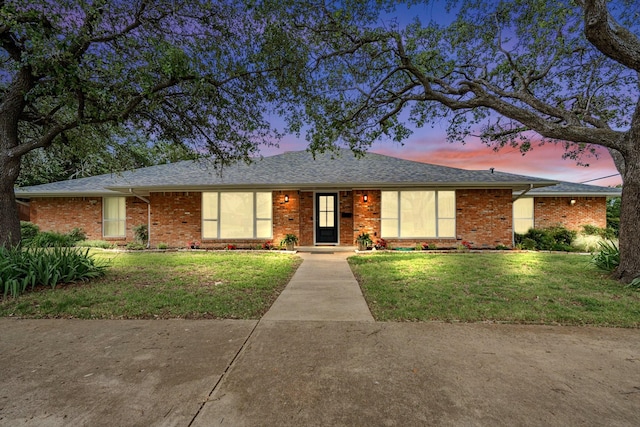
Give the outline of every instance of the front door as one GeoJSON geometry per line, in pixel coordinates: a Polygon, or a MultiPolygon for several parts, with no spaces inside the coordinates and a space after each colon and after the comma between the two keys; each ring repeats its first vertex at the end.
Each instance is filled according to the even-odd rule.
{"type": "Polygon", "coordinates": [[[338,236],[337,193],[316,193],[316,243],[321,244],[328,243],[338,244],[338,236]]]}

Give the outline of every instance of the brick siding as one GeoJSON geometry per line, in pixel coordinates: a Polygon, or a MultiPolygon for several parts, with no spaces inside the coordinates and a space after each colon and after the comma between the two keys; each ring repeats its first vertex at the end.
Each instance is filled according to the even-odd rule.
{"type": "MultiPolygon", "coordinates": [[[[422,243],[434,243],[441,247],[454,247],[462,241],[467,241],[477,248],[492,248],[498,245],[512,246],[512,196],[510,190],[465,189],[456,191],[456,239],[386,239],[395,247],[410,247],[422,243]]],[[[267,239],[202,239],[201,210],[201,192],[157,192],[150,194],[151,208],[151,223],[150,238],[152,248],[161,242],[171,247],[186,247],[188,241],[200,241],[202,248],[223,248],[232,243],[239,248],[253,248],[261,246],[267,239]]],[[[102,201],[101,197],[74,197],[70,198],[33,198],[30,204],[31,220],[44,231],[68,232],[76,227],[82,228],[90,239],[102,239],[102,201]]],[[[288,232],[298,235],[300,247],[314,245],[314,193],[310,191],[280,190],[273,192],[273,243],[277,245],[288,232]],[[284,202],[284,195],[289,195],[289,202],[284,202]]],[[[353,246],[358,235],[363,232],[369,233],[374,243],[380,236],[381,190],[356,190],[350,191],[339,191],[340,245],[353,246]],[[362,199],[365,194],[369,197],[367,203],[362,199]]],[[[563,197],[535,198],[535,227],[541,227],[562,224],[571,229],[579,230],[582,224],[591,224],[600,227],[606,227],[606,197],[575,197],[576,205],[570,206],[571,198],[563,197]]],[[[147,203],[135,197],[126,197],[126,239],[105,239],[122,245],[134,239],[132,227],[147,223],[147,203]]]]}
{"type": "Polygon", "coordinates": [[[498,245],[512,246],[512,191],[508,189],[469,189],[456,191],[456,211],[457,239],[467,241],[475,248],[494,248],[498,245]]]}
{"type": "Polygon", "coordinates": [[[569,229],[580,231],[583,225],[588,224],[603,228],[606,228],[606,197],[538,197],[534,199],[534,228],[543,228],[560,224],[569,229]],[[573,205],[569,202],[573,199],[577,202],[573,205]]]}
{"type": "Polygon", "coordinates": [[[31,221],[39,226],[42,231],[54,231],[62,233],[66,233],[77,227],[82,228],[89,240],[105,240],[119,244],[123,244],[134,239],[133,227],[142,224],[147,224],[147,203],[134,197],[126,197],[126,238],[104,238],[102,232],[102,197],[62,197],[60,198],[37,198],[31,199],[30,208],[30,215],[31,221]]]}

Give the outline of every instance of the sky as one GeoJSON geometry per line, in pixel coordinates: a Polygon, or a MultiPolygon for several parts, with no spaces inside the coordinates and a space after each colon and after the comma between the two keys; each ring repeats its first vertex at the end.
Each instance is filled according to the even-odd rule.
{"type": "MultiPolygon", "coordinates": [[[[464,169],[477,170],[493,168],[497,171],[577,183],[584,183],[601,186],[615,186],[623,183],[608,151],[600,146],[598,158],[589,158],[584,160],[588,167],[577,165],[575,160],[561,158],[564,152],[563,147],[550,144],[535,147],[523,156],[517,149],[506,147],[497,152],[480,142],[478,138],[468,137],[465,144],[446,142],[446,123],[439,123],[432,126],[428,125],[418,129],[413,128],[413,134],[401,144],[393,142],[377,142],[368,151],[404,159],[464,169]]],[[[445,2],[436,1],[425,4],[419,2],[411,8],[393,12],[401,23],[408,22],[417,15],[425,22],[433,19],[441,23],[451,20],[451,15],[447,15],[444,10],[445,2]]],[[[307,144],[303,137],[287,136],[279,144],[279,148],[268,147],[261,150],[261,154],[265,156],[307,149],[307,144]]]]}

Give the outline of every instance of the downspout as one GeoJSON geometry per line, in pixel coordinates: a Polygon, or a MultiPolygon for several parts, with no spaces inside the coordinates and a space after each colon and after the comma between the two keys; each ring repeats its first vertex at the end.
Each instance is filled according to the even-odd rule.
{"type": "Polygon", "coordinates": [[[534,188],[533,184],[529,184],[529,188],[525,190],[517,196],[514,198],[513,198],[512,202],[514,202],[516,201],[527,193],[534,188]]]}
{"type": "MultiPolygon", "coordinates": [[[[512,203],[516,201],[522,197],[527,193],[534,188],[533,184],[529,184],[529,188],[524,190],[518,195],[514,198],[512,199],[512,203]]],[[[515,232],[513,229],[513,207],[512,209],[512,247],[515,247],[515,232]]]]}
{"type": "Polygon", "coordinates": [[[150,247],[151,235],[151,219],[150,204],[150,200],[144,197],[134,193],[133,189],[131,188],[130,187],[129,192],[137,198],[147,203],[147,215],[148,219],[147,230],[148,235],[147,236],[147,249],[151,248],[150,247]]]}

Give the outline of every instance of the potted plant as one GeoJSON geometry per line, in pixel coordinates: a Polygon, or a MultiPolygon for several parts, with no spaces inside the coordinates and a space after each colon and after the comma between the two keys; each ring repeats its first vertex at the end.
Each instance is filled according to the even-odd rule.
{"type": "Polygon", "coordinates": [[[369,234],[364,232],[362,232],[356,239],[357,246],[359,251],[365,251],[372,243],[372,241],[369,234]]]}
{"type": "Polygon", "coordinates": [[[291,251],[295,250],[294,249],[294,245],[298,242],[298,237],[294,234],[286,234],[284,238],[282,239],[281,244],[286,246],[286,250],[291,251]]]}

